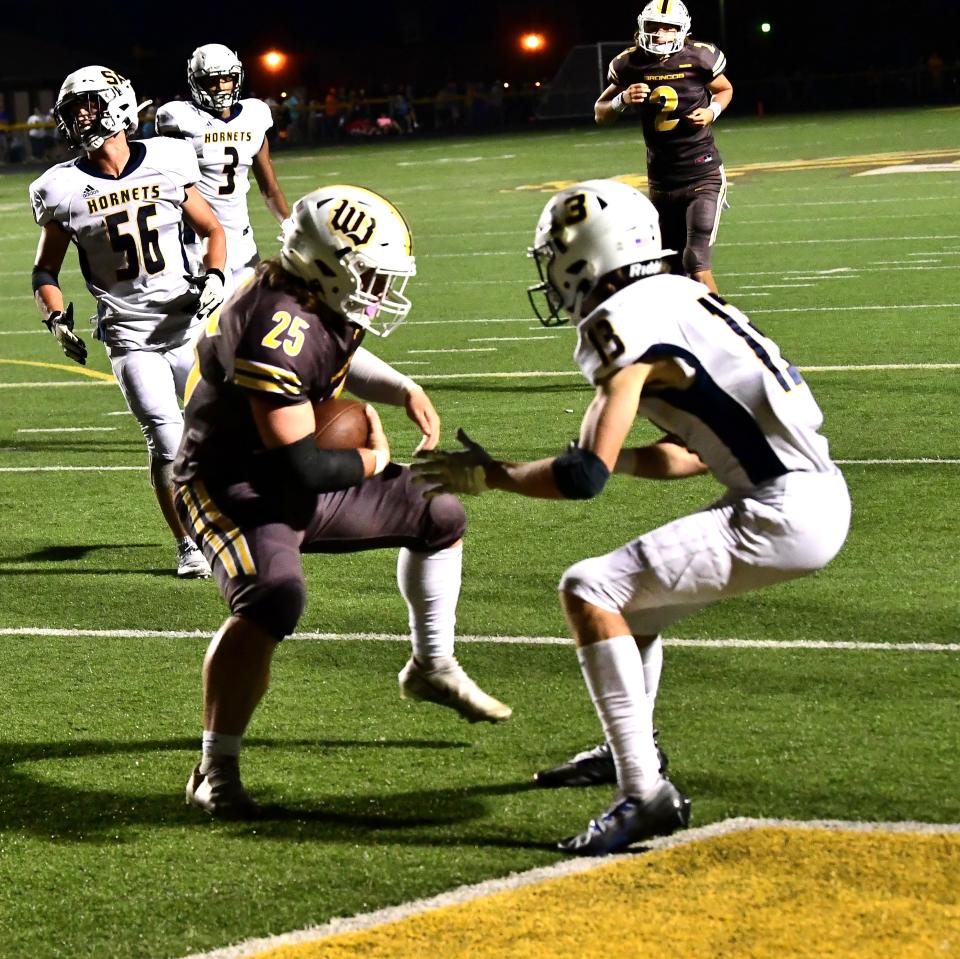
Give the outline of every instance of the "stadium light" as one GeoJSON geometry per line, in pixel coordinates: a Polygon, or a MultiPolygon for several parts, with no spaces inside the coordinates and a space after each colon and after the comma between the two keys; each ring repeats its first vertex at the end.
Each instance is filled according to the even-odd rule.
{"type": "Polygon", "coordinates": [[[275,73],[283,69],[287,61],[287,55],[277,50],[271,50],[262,55],[261,61],[266,69],[275,73]]]}
{"type": "Polygon", "coordinates": [[[521,36],[520,41],[520,45],[522,50],[527,53],[538,53],[545,49],[546,45],[546,38],[542,33],[530,32],[521,36]]]}
{"type": "Polygon", "coordinates": [[[760,31],[765,34],[769,34],[773,28],[769,22],[763,22],[760,26],[760,31]]]}

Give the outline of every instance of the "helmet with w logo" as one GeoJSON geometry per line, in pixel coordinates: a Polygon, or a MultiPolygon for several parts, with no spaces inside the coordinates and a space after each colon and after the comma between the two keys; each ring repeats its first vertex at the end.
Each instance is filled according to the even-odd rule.
{"type": "Polygon", "coordinates": [[[337,185],[318,189],[298,200],[289,219],[284,221],[280,258],[284,269],[306,281],[329,307],[352,322],[379,336],[387,336],[408,314],[411,304],[404,294],[406,283],[416,272],[409,227],[399,210],[377,193],[357,186],[337,185]]]}

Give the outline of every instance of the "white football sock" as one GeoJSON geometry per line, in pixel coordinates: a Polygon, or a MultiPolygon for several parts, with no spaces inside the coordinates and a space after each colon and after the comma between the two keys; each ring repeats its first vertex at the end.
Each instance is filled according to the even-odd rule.
{"type": "Polygon", "coordinates": [[[453,657],[457,605],[460,593],[463,546],[461,542],[455,546],[431,553],[415,552],[404,547],[398,552],[397,577],[399,589],[408,606],[413,654],[419,664],[427,668],[438,664],[439,660],[453,657]]]}
{"type": "Polygon", "coordinates": [[[242,736],[222,734],[209,730],[204,730],[202,740],[202,758],[200,768],[201,773],[207,772],[210,766],[215,765],[218,758],[238,758],[241,750],[242,736]]]}
{"type": "Polygon", "coordinates": [[[640,654],[642,659],[645,689],[651,712],[655,705],[663,663],[663,650],[662,637],[658,635],[647,645],[640,648],[640,654]]]}
{"type": "Polygon", "coordinates": [[[578,649],[577,653],[583,675],[613,754],[621,792],[625,795],[645,799],[655,790],[660,778],[659,763],[652,733],[652,713],[645,691],[643,663],[633,635],[610,638],[578,649]]]}

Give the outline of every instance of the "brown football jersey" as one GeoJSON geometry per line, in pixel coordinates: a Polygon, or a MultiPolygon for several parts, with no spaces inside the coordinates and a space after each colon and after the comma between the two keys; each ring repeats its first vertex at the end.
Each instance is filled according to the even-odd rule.
{"type": "Polygon", "coordinates": [[[686,118],[690,113],[709,104],[711,97],[707,85],[723,73],[726,67],[726,57],[715,45],[688,39],[681,50],[666,56],[652,54],[638,47],[630,47],[614,58],[608,69],[608,82],[622,88],[641,82],[652,88],[649,99],[638,108],[647,150],[647,173],[651,183],[663,189],[684,185],[718,169],[722,162],[713,137],[712,126],[695,127],[686,118]]]}
{"type": "Polygon", "coordinates": [[[307,311],[289,294],[269,289],[260,276],[234,296],[199,337],[196,346],[197,358],[187,385],[183,437],[175,464],[175,480],[181,483],[196,479],[228,478],[239,480],[256,476],[256,459],[264,450],[248,399],[249,394],[267,394],[284,405],[325,400],[339,393],[353,355],[363,338],[363,329],[326,310],[322,317],[307,311]]]}

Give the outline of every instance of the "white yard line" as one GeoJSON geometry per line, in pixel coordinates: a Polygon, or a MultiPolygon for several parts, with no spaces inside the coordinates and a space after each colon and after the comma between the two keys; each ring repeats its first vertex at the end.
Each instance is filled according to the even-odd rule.
{"type": "MultiPolygon", "coordinates": [[[[693,639],[665,638],[664,645],[675,647],[702,648],[733,648],[775,650],[783,649],[894,652],[960,652],[960,644],[922,643],[884,644],[886,643],[818,640],[753,640],[732,638],[714,639],[693,639]]],[[[208,638],[213,632],[201,630],[75,629],[40,627],[0,627],[0,636],[33,636],[57,638],[107,638],[162,639],[208,638]]],[[[340,641],[409,642],[409,634],[379,633],[333,633],[304,631],[292,634],[288,639],[307,642],[340,641]]],[[[457,635],[457,643],[521,645],[540,646],[572,645],[569,637],[534,636],[457,635]]]]}
{"type": "MultiPolygon", "coordinates": [[[[188,956],[183,959],[249,959],[275,949],[323,940],[341,934],[362,932],[445,907],[460,905],[498,893],[503,893],[560,878],[601,869],[613,863],[636,860],[636,854],[628,853],[603,857],[565,859],[553,865],[510,874],[506,876],[456,888],[432,897],[345,918],[335,918],[326,923],[283,934],[249,940],[227,947],[188,956]]],[[[804,820],[733,818],[648,841],[636,846],[651,853],[704,842],[735,833],[758,829],[809,830],[826,830],[834,832],[885,833],[916,835],[952,835],[960,833],[960,825],[912,822],[869,822],[826,820],[804,820]]]]}
{"type": "Polygon", "coordinates": [[[93,432],[104,432],[115,431],[119,428],[111,427],[60,427],[56,428],[20,428],[15,431],[19,433],[36,434],[41,433],[70,433],[93,432]]]}

